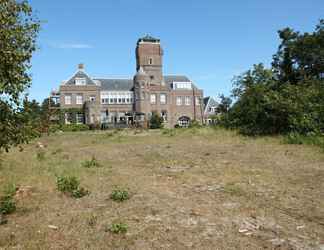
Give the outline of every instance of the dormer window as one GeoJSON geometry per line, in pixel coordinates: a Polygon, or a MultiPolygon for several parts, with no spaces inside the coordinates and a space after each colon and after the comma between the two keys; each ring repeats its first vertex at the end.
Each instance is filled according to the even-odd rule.
{"type": "Polygon", "coordinates": [[[75,80],[75,84],[78,85],[86,85],[86,79],[84,78],[76,78],[75,80]]]}

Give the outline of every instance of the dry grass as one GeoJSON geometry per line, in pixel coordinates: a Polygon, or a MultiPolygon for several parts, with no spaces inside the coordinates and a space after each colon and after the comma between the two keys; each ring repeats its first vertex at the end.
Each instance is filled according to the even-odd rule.
{"type": "Polygon", "coordinates": [[[59,134],[42,138],[26,146],[23,152],[15,149],[3,156],[0,172],[0,189],[10,183],[14,183],[20,187],[16,195],[17,211],[7,217],[8,223],[0,226],[0,249],[200,249],[318,249],[324,242],[324,154],[316,147],[281,144],[282,138],[245,138],[228,131],[207,129],[177,130],[175,134],[161,131],[81,132],[59,134]],[[82,186],[91,191],[89,195],[78,200],[56,191],[56,175],[72,175],[79,178],[82,186]],[[130,199],[120,202],[115,202],[109,198],[116,185],[129,189],[130,199]],[[115,234],[106,229],[117,223],[127,224],[127,233],[115,234]],[[100,167],[88,168],[82,167],[82,163],[93,157],[100,163],[100,167]],[[47,146],[43,149],[37,148],[37,141],[47,146]]]}

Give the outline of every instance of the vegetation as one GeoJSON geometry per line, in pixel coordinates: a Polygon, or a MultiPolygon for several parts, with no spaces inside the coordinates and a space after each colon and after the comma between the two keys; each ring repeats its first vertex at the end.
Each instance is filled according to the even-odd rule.
{"type": "Polygon", "coordinates": [[[110,196],[111,199],[118,202],[121,202],[129,199],[129,194],[128,190],[121,189],[119,188],[115,188],[112,192],[110,196]]]}
{"type": "Polygon", "coordinates": [[[75,198],[80,198],[84,196],[89,194],[90,192],[82,187],[78,186],[80,185],[80,181],[74,176],[57,176],[57,180],[56,181],[58,190],[60,191],[68,194],[75,198]]]}
{"type": "Polygon", "coordinates": [[[8,185],[7,185],[3,193],[5,193],[1,196],[0,197],[0,214],[9,214],[14,212],[15,210],[16,212],[16,203],[14,199],[14,196],[16,192],[16,187],[14,184],[10,184],[8,185]]]}
{"type": "Polygon", "coordinates": [[[234,83],[233,96],[236,100],[235,104],[230,108],[228,112],[223,114],[221,123],[227,127],[236,128],[243,134],[252,135],[284,134],[295,133],[305,136],[314,134],[319,135],[324,132],[324,38],[324,20],[321,20],[313,33],[306,33],[302,34],[289,28],[279,31],[279,35],[281,42],[278,51],[273,57],[272,67],[268,70],[261,64],[254,65],[253,69],[249,70],[243,74],[234,79],[234,83]]]}
{"type": "Polygon", "coordinates": [[[100,167],[101,165],[98,161],[93,155],[92,158],[89,160],[87,160],[82,163],[82,167],[87,168],[100,167]]]}
{"type": "Polygon", "coordinates": [[[151,130],[152,129],[158,129],[163,128],[163,119],[158,113],[154,112],[153,112],[149,122],[151,130]]]}
{"type": "Polygon", "coordinates": [[[28,113],[23,112],[23,108],[21,104],[21,94],[31,85],[31,78],[28,72],[31,66],[31,57],[36,48],[36,38],[40,27],[39,22],[34,16],[31,8],[27,1],[2,0],[0,6],[1,19],[0,28],[0,93],[0,129],[1,133],[0,142],[0,150],[8,151],[10,147],[28,141],[34,134],[28,113]]]}
{"type": "Polygon", "coordinates": [[[105,231],[109,231],[115,234],[119,234],[126,233],[128,229],[128,225],[124,223],[114,223],[105,231]]]}

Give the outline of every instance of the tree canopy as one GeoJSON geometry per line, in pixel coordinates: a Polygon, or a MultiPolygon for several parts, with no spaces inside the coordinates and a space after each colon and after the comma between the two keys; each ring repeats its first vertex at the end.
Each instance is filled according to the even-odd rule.
{"type": "Polygon", "coordinates": [[[31,58],[33,53],[36,49],[36,40],[40,25],[39,21],[34,16],[31,7],[27,1],[1,0],[0,3],[0,89],[0,150],[8,150],[10,146],[19,144],[27,141],[31,134],[28,124],[28,116],[23,111],[22,103],[24,91],[31,85],[31,77],[29,73],[31,66],[31,58]]]}
{"type": "Polygon", "coordinates": [[[324,20],[321,20],[312,33],[300,33],[288,28],[283,29],[278,32],[281,42],[276,53],[273,57],[272,67],[269,69],[265,68],[263,64],[255,64],[252,69],[235,78],[234,77],[232,94],[236,101],[227,114],[224,115],[222,121],[226,126],[239,129],[242,133],[251,135],[264,134],[273,134],[295,132],[306,135],[310,133],[324,133],[324,20]]]}

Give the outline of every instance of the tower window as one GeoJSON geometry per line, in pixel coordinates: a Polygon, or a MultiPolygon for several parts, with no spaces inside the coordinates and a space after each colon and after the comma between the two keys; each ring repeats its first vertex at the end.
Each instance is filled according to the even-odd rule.
{"type": "Polygon", "coordinates": [[[149,58],[149,64],[152,65],[153,63],[153,59],[151,58],[149,58]]]}
{"type": "Polygon", "coordinates": [[[153,80],[154,78],[153,74],[152,76],[151,74],[150,79],[153,80]]]}

